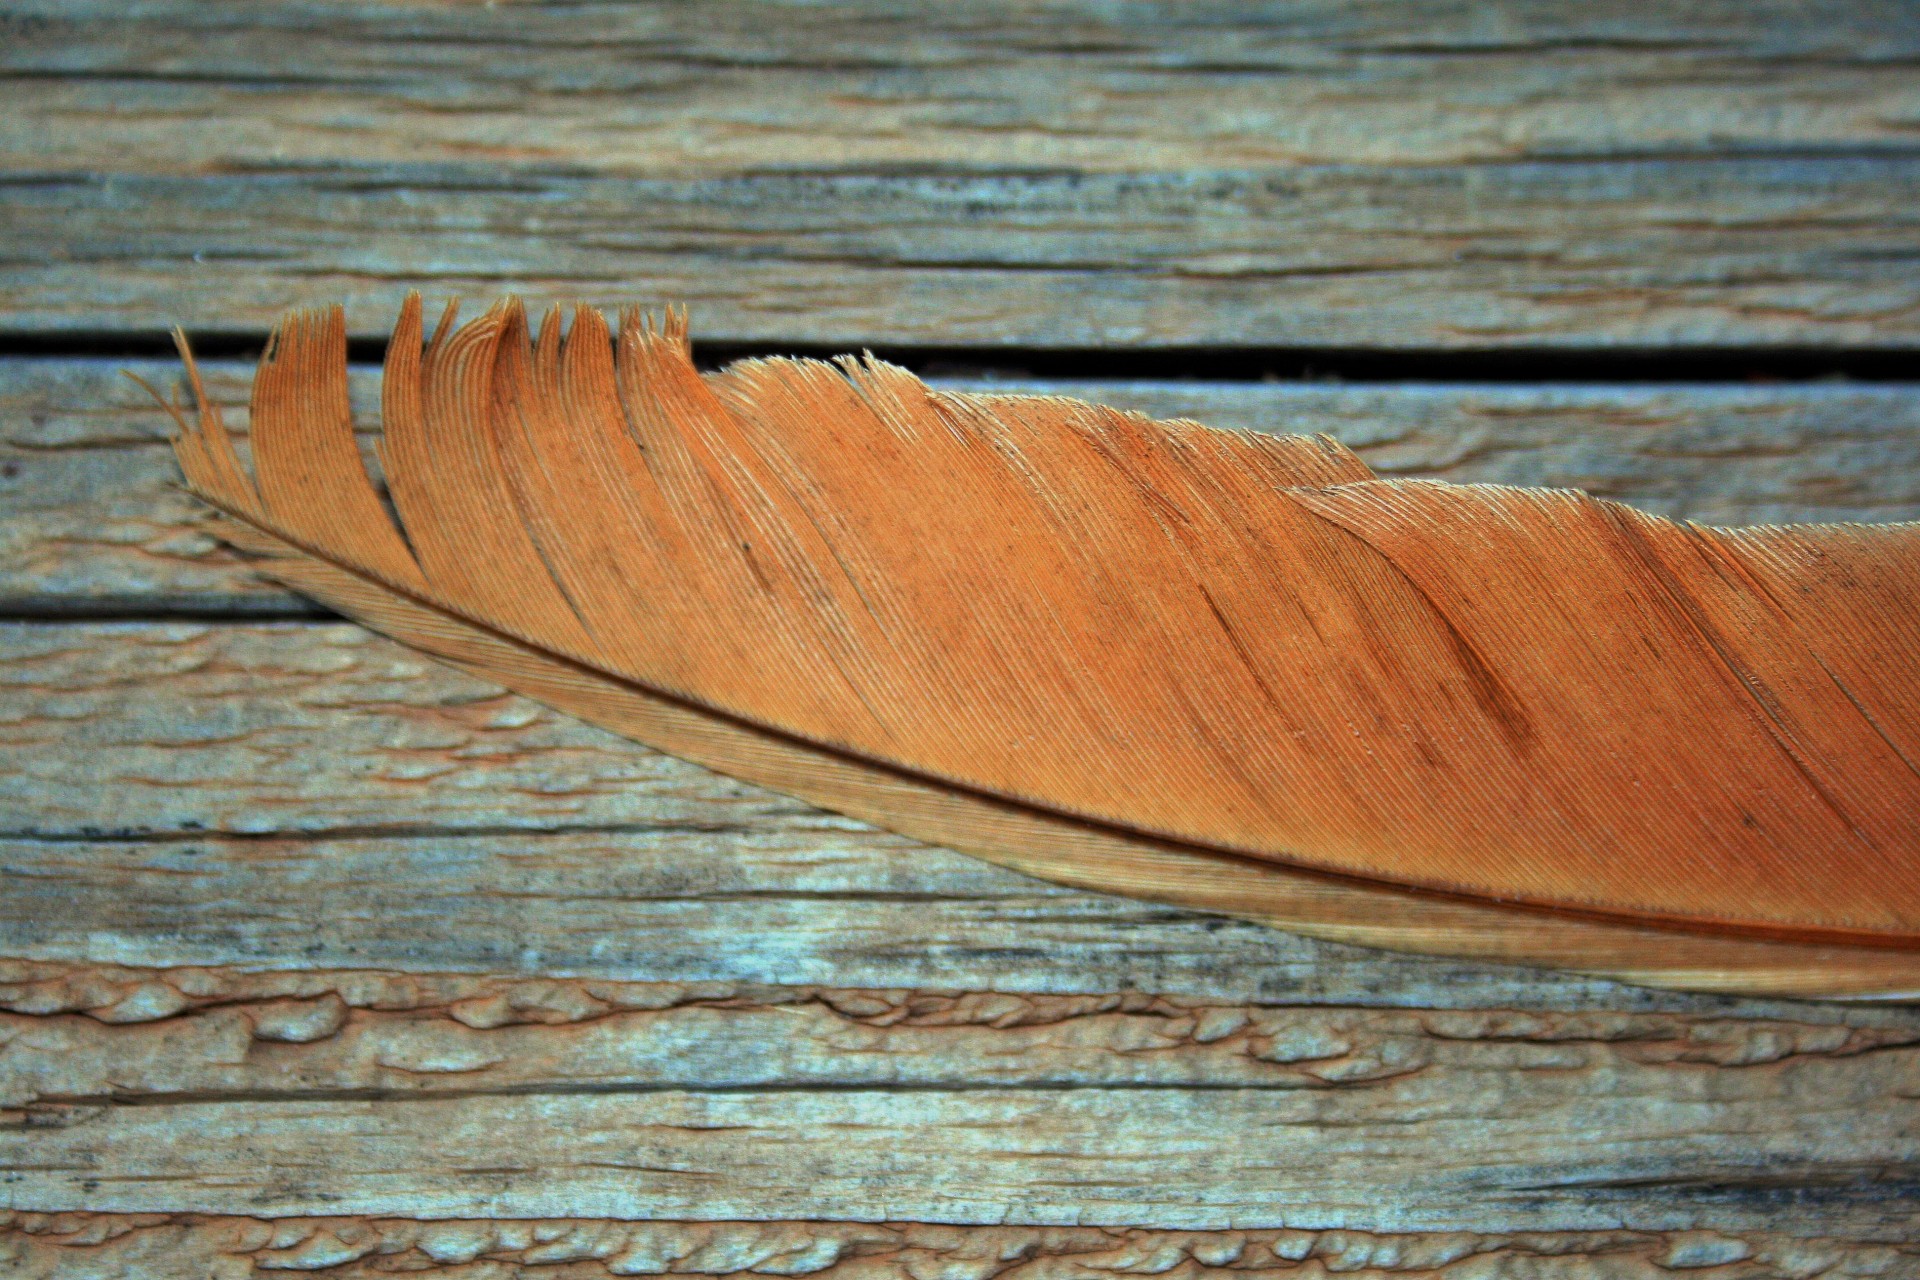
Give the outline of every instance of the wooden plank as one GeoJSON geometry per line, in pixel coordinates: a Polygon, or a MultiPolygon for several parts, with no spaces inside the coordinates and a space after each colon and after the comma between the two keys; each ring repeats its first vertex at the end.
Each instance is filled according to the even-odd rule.
{"type": "Polygon", "coordinates": [[[589,834],[476,830],[449,836],[178,837],[127,841],[32,838],[0,840],[9,882],[0,917],[9,956],[158,967],[233,965],[303,971],[368,966],[419,974],[489,972],[656,982],[786,983],[1099,995],[1127,989],[1194,998],[1409,1007],[1707,1011],[1886,1027],[1909,1025],[1910,1011],[1678,995],[1530,968],[1388,953],[1310,940],[1247,923],[1042,884],[939,849],[803,816],[705,832],[633,827],[589,834]]]}
{"type": "Polygon", "coordinates": [[[1390,164],[1614,154],[1908,149],[1920,102],[1908,62],[1920,49],[1913,9],[1894,0],[1843,0],[1818,6],[1714,0],[1651,9],[1617,0],[1572,7],[1545,0],[1500,0],[1467,8],[1427,3],[1230,3],[1131,5],[983,3],[908,11],[874,0],[825,6],[774,3],[484,7],[407,3],[212,6],[169,0],[128,8],[101,0],[15,0],[0,30],[0,163],[12,167],[190,171],[361,158],[372,161],[463,160],[633,173],[709,173],[773,167],[1065,168],[1118,171],[1282,167],[1305,162],[1390,164]]]}
{"type": "Polygon", "coordinates": [[[289,305],[345,301],[356,334],[384,331],[408,287],[484,298],[511,289],[534,301],[685,302],[705,335],[750,342],[803,341],[847,348],[890,342],[1131,347],[1158,345],[1360,347],[1804,346],[1909,347],[1920,337],[1920,158],[1579,161],[1380,169],[1326,166],[1269,173],[888,175],[763,173],[715,179],[621,178],[476,166],[338,166],[193,176],[21,174],[5,180],[12,243],[34,247],[0,261],[0,328],[30,331],[264,327],[289,305]]]}
{"type": "MultiPolygon", "coordinates": [[[[11,833],[137,836],[199,830],[255,835],[301,832],[378,835],[529,832],[562,828],[585,832],[729,832],[811,813],[803,805],[733,784],[514,698],[349,624],[13,626],[0,629],[7,714],[0,805],[11,833]]],[[[828,830],[806,819],[817,842],[828,830]]]]}
{"type": "Polygon", "coordinates": [[[1709,1087],[1650,1096],[1635,1073],[1494,1072],[1477,1083],[1432,1070],[1357,1089],[1165,1088],[765,1089],[188,1100],[147,1105],[43,1104],[0,1133],[5,1208],[125,1212],[336,1213],[423,1217],[808,1218],[1062,1225],[1154,1225],[1201,1230],[1286,1226],[1401,1231],[1769,1229],[1787,1212],[1819,1233],[1912,1241],[1920,1220],[1912,1172],[1920,1152],[1909,1098],[1844,1090],[1845,1072],[1811,1060],[1784,1066],[1758,1096],[1726,1100],[1709,1087]]]}
{"type": "Polygon", "coordinates": [[[12,625],[0,632],[0,799],[10,891],[0,897],[5,953],[54,961],[537,973],[657,981],[729,981],[1103,993],[1125,988],[1223,998],[1422,1006],[1809,1009],[1810,1005],[1727,1004],[1513,967],[1384,955],[1142,903],[1061,889],[837,818],[637,747],[453,672],[349,625],[195,624],[12,625]]]}
{"type": "Polygon", "coordinates": [[[28,627],[6,637],[8,683],[0,719],[0,810],[16,825],[4,850],[10,891],[0,897],[0,931],[10,955],[134,964],[521,972],[662,981],[830,982],[845,985],[1107,993],[1120,988],[1313,1001],[1514,1004],[1685,1000],[1519,969],[1390,958],[1140,903],[1071,892],[815,812],[570,721],[347,628],[28,627]],[[110,794],[121,839],[106,838],[98,796],[110,794]]]}
{"type": "Polygon", "coordinates": [[[1915,330],[1911,129],[1920,101],[1902,67],[1920,38],[1904,6],[1858,0],[1834,10],[1724,5],[1684,16],[1518,2],[1466,16],[1393,5],[1208,12],[987,9],[903,19],[882,9],[450,10],[410,5],[299,8],[26,6],[10,13],[0,86],[0,145],[17,243],[36,245],[0,270],[0,325],[61,329],[261,325],[288,302],[349,298],[362,333],[385,322],[403,280],[483,293],[514,285],[538,295],[692,300],[711,335],[750,340],[1370,346],[1845,343],[1911,345],[1915,330]]]}
{"type": "Polygon", "coordinates": [[[1629,1077],[1660,1106],[1693,1094],[1703,1067],[1735,1067],[1716,1088],[1715,1105],[1776,1097],[1781,1072],[1801,1060],[1826,1062],[1847,1097],[1898,1096],[1913,1080],[1920,1019],[1868,1018],[1869,1024],[1705,1012],[1408,1010],[1262,1004],[1120,991],[1088,995],[614,980],[328,970],[158,969],[0,960],[0,1090],[0,1108],[39,1103],[153,1105],[193,1100],[778,1087],[950,1088],[1167,1086],[1362,1090],[1420,1072],[1446,1078],[1420,1086],[1471,1095],[1503,1072],[1560,1072],[1534,1099],[1546,1113],[1566,1104],[1578,1079],[1629,1077]]]}
{"type": "Polygon", "coordinates": [[[1417,5],[1135,8],[992,6],[904,17],[883,7],[468,8],[412,5],[211,7],[171,2],[146,7],[14,5],[0,57],[0,147],[15,243],[35,246],[0,269],[0,326],[75,330],[262,325],[289,302],[347,298],[360,333],[385,323],[404,281],[467,291],[690,300],[706,333],[751,341],[1384,346],[1767,344],[1912,345],[1916,328],[1912,130],[1920,98],[1904,68],[1920,41],[1910,8],[1885,0],[1822,7],[1717,3],[1678,14],[1521,0],[1459,13],[1417,5]]]}
{"type": "Polygon", "coordinates": [[[1456,1280],[1513,1275],[1549,1280],[1668,1280],[1675,1272],[1717,1267],[1744,1280],[1800,1280],[1816,1274],[1900,1278],[1914,1274],[1913,1248],[1816,1237],[1786,1229],[1725,1234],[1709,1231],[1657,1232],[1392,1234],[1288,1229],[1211,1232],[796,1222],[651,1223],[584,1219],[419,1221],[339,1216],[286,1219],[188,1214],[0,1213],[0,1254],[23,1280],[72,1275],[124,1275],[179,1280],[320,1269],[346,1280],[400,1273],[488,1280],[530,1275],[570,1280],[629,1274],[817,1276],[824,1280],[986,1280],[1011,1272],[1044,1275],[1174,1275],[1209,1280],[1245,1275],[1314,1277],[1330,1272],[1456,1280]]]}
{"type": "MultiPolygon", "coordinates": [[[[1724,524],[1920,518],[1920,390],[1900,384],[1541,385],[983,381],[942,378],[941,388],[1074,395],[1167,417],[1186,415],[1222,427],[1336,435],[1385,475],[1577,487],[1667,515],[1724,524]]],[[[121,372],[125,368],[164,388],[177,381],[177,364],[160,360],[0,359],[0,607],[14,614],[185,609],[253,614],[306,614],[308,607],[257,577],[195,527],[200,507],[177,487],[177,471],[161,440],[171,424],[121,372]]],[[[206,367],[214,393],[243,432],[249,367],[220,360],[206,367]]],[[[377,371],[356,365],[351,384],[361,422],[377,421],[377,371]]]]}

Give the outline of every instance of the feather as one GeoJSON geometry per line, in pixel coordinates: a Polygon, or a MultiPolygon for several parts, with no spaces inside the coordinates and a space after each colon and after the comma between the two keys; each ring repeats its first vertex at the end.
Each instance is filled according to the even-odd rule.
{"type": "Polygon", "coordinates": [[[596,312],[550,313],[535,336],[515,303],[425,338],[417,297],[402,311],[383,380],[381,461],[393,517],[361,463],[346,410],[342,313],[296,314],[277,331],[255,384],[251,481],[219,416],[206,402],[177,442],[187,481],[271,573],[375,627],[647,743],[897,830],[1065,881],[1231,912],[1349,941],[1550,963],[1680,985],[1862,995],[1920,986],[1920,650],[1910,621],[1920,592],[1920,528],[1845,526],[1726,531],[1676,524],[1574,492],[1381,481],[1333,441],[1222,432],[1053,398],[946,396],[880,361],[750,361],[704,376],[690,363],[683,320],[624,317],[616,337],[596,312]]]}

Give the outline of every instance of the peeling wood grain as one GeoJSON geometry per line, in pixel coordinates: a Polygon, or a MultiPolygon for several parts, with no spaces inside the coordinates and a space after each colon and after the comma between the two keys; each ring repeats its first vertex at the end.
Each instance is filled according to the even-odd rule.
{"type": "Polygon", "coordinates": [[[427,1095],[637,1093],[679,1089],[854,1087],[963,1091],[1020,1086],[1060,1089],[1133,1086],[1354,1091],[1375,1097],[1384,1116],[1452,1101],[1496,1111],[1514,1079],[1525,1080],[1530,1115],[1550,1118],[1593,1090],[1643,1097],[1650,1113],[1699,1102],[1728,1109],[1779,1098],[1786,1074],[1817,1070],[1831,1095],[1865,1107],[1881,1096],[1899,1104],[1920,1074],[1920,1019],[1881,1027],[1663,1012],[1307,1008],[1199,1000],[1126,992],[1082,996],[395,974],[372,972],[242,973],[229,969],[142,970],[0,962],[0,1107],[193,1104],[216,1101],[423,1097],[427,1095]]]}
{"type": "Polygon", "coordinates": [[[1761,1010],[1791,1005],[1723,1003],[1509,966],[1457,963],[1308,941],[1249,924],[1047,885],[738,784],[556,715],[345,624],[16,624],[0,628],[0,859],[10,882],[0,901],[0,954],[45,960],[551,974],[648,981],[723,981],[1105,993],[1119,989],[1314,1003],[1761,1010]]]}
{"type": "Polygon", "coordinates": [[[1593,160],[1374,169],[1330,164],[1277,170],[1125,174],[768,172],[714,178],[616,177],[479,164],[328,165],[172,175],[21,172],[6,180],[11,242],[34,250],[0,257],[0,328],[33,331],[264,327],[289,305],[345,301],[355,333],[383,332],[407,289],[612,303],[672,299],[689,304],[709,338],[853,347],[879,342],[1137,347],[1161,345],[1481,348],[1789,345],[1905,349],[1920,341],[1920,157],[1880,156],[1593,160]]]}
{"type": "MultiPolygon", "coordinates": [[[[247,1213],[365,1212],[429,1217],[545,1213],[561,1202],[616,1216],[806,1214],[862,1217],[882,1207],[949,1220],[1060,1220],[1082,1202],[1055,1196],[1065,1176],[1095,1188],[1090,1215],[1203,1225],[1224,1222],[1369,1223],[1427,1230],[1550,1228],[1602,1219],[1670,1232],[1662,1257],[1735,1261],[1777,1246],[1726,1243],[1789,1210],[1804,1231],[1898,1242],[1913,1229],[1910,1103],[1920,1071],[1920,1025],[1825,1025],[1782,1019],[1566,1011],[1295,1009],[1117,993],[1087,997],[351,972],[273,973],[0,962],[0,1096],[0,1204],[137,1211],[164,1204],[247,1213]],[[1144,1189],[1147,1170],[1171,1177],[1173,1190],[1144,1189]],[[1421,1207],[1400,1208],[1410,1184],[1421,1207]]],[[[121,1230],[72,1217],[28,1229],[100,1242],[121,1230]]],[[[1625,1244],[1591,1241],[1546,1249],[1626,1265],[1625,1244]]],[[[1901,1265],[1898,1253],[1866,1251],[1880,1266],[1901,1265]]]]}
{"type": "Polygon", "coordinates": [[[0,1263],[23,1280],[86,1274],[187,1280],[313,1269],[347,1280],[399,1273],[490,1280],[536,1276],[549,1280],[588,1280],[621,1275],[820,1277],[824,1280],[990,1280],[1014,1276],[1075,1280],[1114,1275],[1166,1275],[1181,1280],[1222,1280],[1229,1276],[1416,1275],[1441,1280],[1520,1276],[1543,1280],[1668,1280],[1676,1272],[1694,1272],[1720,1280],[1805,1280],[1815,1277],[1902,1280],[1920,1273],[1920,1258],[1909,1248],[1771,1231],[1744,1232],[1436,1233],[1416,1235],[1293,1230],[1194,1232],[1086,1228],[952,1227],[920,1223],[643,1223],[585,1219],[442,1221],[352,1217],[269,1218],[188,1214],[0,1213],[0,1263]]]}
{"type": "Polygon", "coordinates": [[[1811,1058],[1773,1070],[1759,1096],[1723,1097],[1724,1078],[1703,1070],[1695,1088],[1648,1095],[1636,1074],[1557,1075],[1501,1071],[1464,1096],[1427,1071],[1362,1089],[1119,1087],[661,1089],[636,1093],[383,1095],[375,1098],[199,1100],[147,1105],[41,1104],[19,1109],[0,1129],[0,1193],[14,1209],[463,1217],[802,1218],[1070,1225],[1154,1225],[1201,1230],[1284,1226],[1409,1231],[1769,1229],[1787,1212],[1825,1233],[1910,1242],[1920,1230],[1920,1143],[1909,1098],[1843,1088],[1845,1069],[1811,1058]]]}
{"type": "Polygon", "coordinates": [[[174,1],[138,7],[69,2],[10,4],[0,86],[0,161],[17,168],[212,168],[322,162],[346,153],[384,161],[476,159],[619,172],[709,172],[791,166],[1047,167],[1104,170],[1247,168],[1319,161],[1407,164],[1616,153],[1906,149],[1920,115],[1920,95],[1909,73],[1920,39],[1911,8],[1885,0],[1807,6],[1718,1],[1679,8],[1512,0],[1465,9],[1438,4],[1134,5],[1117,12],[1090,5],[973,4],[911,13],[880,3],[477,8],[393,3],[236,9],[174,1]]]}
{"type": "MultiPolygon", "coordinates": [[[[935,379],[945,389],[1072,395],[1168,417],[1185,416],[1228,428],[1336,435],[1385,475],[1585,488],[1666,515],[1723,524],[1920,519],[1920,389],[1886,384],[1631,386],[980,381],[935,379]]],[[[310,616],[313,608],[259,578],[198,528],[199,506],[178,487],[176,465],[160,442],[170,423],[120,371],[126,368],[165,388],[178,380],[177,364],[159,360],[0,359],[0,606],[15,614],[186,609],[253,615],[310,616]]],[[[211,389],[243,432],[250,365],[222,360],[207,365],[211,389]]],[[[377,371],[357,365],[351,384],[360,421],[377,422],[377,371]]]]}

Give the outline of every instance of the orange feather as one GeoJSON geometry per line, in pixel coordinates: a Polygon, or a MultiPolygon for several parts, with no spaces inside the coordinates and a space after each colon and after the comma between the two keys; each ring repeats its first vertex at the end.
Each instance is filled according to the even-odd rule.
{"type": "Polygon", "coordinates": [[[516,303],[425,338],[416,297],[397,325],[383,388],[382,472],[397,523],[361,463],[346,410],[344,321],[339,310],[293,316],[277,333],[255,382],[251,480],[218,414],[205,404],[176,444],[189,484],[280,577],[396,635],[655,744],[868,819],[1062,879],[1230,910],[1359,940],[1635,974],[1732,973],[1692,984],[1866,995],[1920,984],[1920,526],[1718,530],[1674,523],[1575,492],[1381,481],[1334,441],[1223,432],[1060,399],[947,395],[882,362],[758,360],[703,376],[691,363],[683,324],[549,315],[536,336],[516,303]],[[733,744],[690,747],[647,715],[733,744]],[[1663,944],[1685,959],[1635,966],[1627,952],[1663,944]]]}

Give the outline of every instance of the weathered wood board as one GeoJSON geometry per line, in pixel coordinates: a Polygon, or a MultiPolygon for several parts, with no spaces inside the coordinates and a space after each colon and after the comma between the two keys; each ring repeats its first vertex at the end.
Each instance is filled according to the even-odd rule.
{"type": "Polygon", "coordinates": [[[1648,1132],[1645,1093],[1611,1094],[1581,1080],[1552,1124],[1539,1123],[1533,1109],[1558,1100],[1510,1066],[1474,1107],[1448,1072],[1422,1072],[1421,1087],[1330,1090],[1164,1087],[694,1090],[453,1094],[408,1098],[196,1100],[189,1120],[172,1105],[44,1104],[8,1151],[21,1201],[84,1193],[103,1211],[152,1212],[186,1201],[212,1212],[371,1215],[745,1219],[796,1217],[974,1223],[1005,1218],[1041,1225],[1127,1225],[1145,1216],[1172,1227],[1221,1230],[1286,1222],[1314,1229],[1448,1230],[1769,1229],[1793,1205],[1838,1229],[1893,1242],[1912,1241],[1913,1219],[1900,1197],[1831,1184],[1836,1171],[1854,1179],[1911,1161],[1907,1099],[1836,1094],[1832,1072],[1793,1069],[1775,1074],[1766,1096],[1749,1104],[1695,1103],[1658,1091],[1669,1128],[1648,1132]],[[1717,1153],[1705,1162],[1696,1154],[1702,1125],[1714,1125],[1717,1153]]]}
{"type": "Polygon", "coordinates": [[[279,6],[32,0],[8,5],[5,164],[11,168],[162,169],[304,164],[350,154],[381,162],[485,159],[504,167],[548,164],[601,172],[700,172],[936,165],[953,169],[1050,168],[1118,172],[1241,169],[1320,163],[1391,165],[1620,154],[1799,153],[1811,150],[1906,151],[1920,106],[1909,60],[1920,50],[1920,20],[1898,0],[1799,5],[1789,0],[1704,0],[1683,6],[1508,0],[1478,5],[1345,3],[1029,4],[1008,0],[911,10],[873,0],[827,6],[771,2],[569,6],[397,3],[279,6]]]}
{"type": "MultiPolygon", "coordinates": [[[[212,545],[172,480],[163,416],[118,371],[174,382],[151,339],[176,321],[238,350],[290,304],[346,301],[355,334],[380,337],[405,291],[691,305],[696,339],[768,348],[915,348],[991,372],[940,386],[1066,393],[1226,427],[1334,433],[1384,474],[1575,486],[1707,523],[1920,518],[1920,388],[1899,360],[1920,346],[1920,11],[1898,0],[1637,7],[1618,3],[1050,5],[232,3],[0,3],[0,1237],[7,1276],[237,1277],[284,1269],[566,1279],[625,1274],[927,1280],[1244,1272],[1489,1278],[1920,1276],[1920,1010],[1656,993],[1560,973],[1399,957],[1049,885],[867,828],[653,754],[325,619],[212,545]],[[1395,352],[1500,353],[1495,382],[1172,381],[1188,348],[1198,370],[1359,360],[1375,379],[1454,375],[1395,352]],[[1758,382],[1776,357],[1897,380],[1758,382]],[[1102,379],[1034,379],[1022,357],[1062,349],[1102,379]],[[1522,381],[1537,350],[1578,359],[1585,382],[1522,381]],[[1143,381],[1126,354],[1164,351],[1143,381]]],[[[212,384],[244,431],[244,366],[216,360],[212,384]]],[[[375,371],[355,367],[354,400],[371,424],[375,371]]]]}
{"type": "Polygon", "coordinates": [[[1325,166],[1250,173],[759,174],[694,178],[623,177],[465,165],[314,165],[235,174],[23,174],[7,184],[12,235],[39,250],[0,261],[0,330],[262,329],[289,306],[347,302],[356,334],[381,334],[409,287],[482,298],[510,289],[535,301],[684,302],[710,337],[767,344],[797,333],[829,347],[908,343],[1119,347],[1236,346],[1471,348],[1821,345],[1904,349],[1920,340],[1920,163],[1899,153],[1830,160],[1762,157],[1561,161],[1377,169],[1325,166]]]}
{"type": "Polygon", "coordinates": [[[0,144],[12,241],[35,249],[0,257],[0,329],[260,327],[291,302],[348,300],[357,332],[376,332],[406,287],[690,302],[705,334],[744,340],[1135,346],[1149,344],[1453,347],[1705,344],[1912,346],[1920,332],[1913,60],[1920,38],[1910,6],[1857,0],[1838,6],[1712,4],[1652,13],[1627,4],[1189,6],[961,6],[908,14],[883,6],[242,6],[10,4],[0,54],[0,144]]]}

